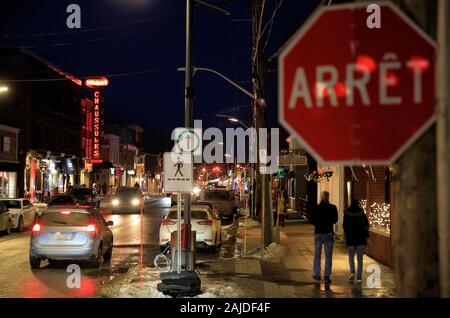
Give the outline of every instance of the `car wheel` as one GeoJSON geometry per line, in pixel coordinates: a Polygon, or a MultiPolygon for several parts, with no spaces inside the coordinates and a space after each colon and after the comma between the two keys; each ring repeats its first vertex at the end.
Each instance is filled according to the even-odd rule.
{"type": "Polygon", "coordinates": [[[40,268],[41,259],[38,257],[37,257],[30,255],[29,258],[30,267],[33,269],[37,269],[40,268]]]}
{"type": "Polygon", "coordinates": [[[110,261],[112,257],[113,247],[113,241],[111,241],[111,246],[109,250],[104,254],[103,259],[106,261],[110,261]]]}
{"type": "Polygon", "coordinates": [[[24,217],[20,216],[18,223],[17,229],[16,227],[17,232],[23,232],[24,228],[24,225],[23,218],[24,217]]]}
{"type": "Polygon", "coordinates": [[[219,234],[219,244],[218,242],[217,247],[221,247],[222,245],[222,236],[223,235],[219,234]]]}
{"type": "Polygon", "coordinates": [[[97,256],[93,262],[93,266],[97,268],[100,267],[101,264],[103,259],[103,250],[102,243],[100,243],[99,248],[97,254],[97,256]]]}

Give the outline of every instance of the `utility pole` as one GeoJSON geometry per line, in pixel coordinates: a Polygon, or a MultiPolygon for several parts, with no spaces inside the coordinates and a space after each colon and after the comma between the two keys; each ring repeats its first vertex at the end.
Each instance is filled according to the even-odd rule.
{"type": "MultiPolygon", "coordinates": [[[[398,297],[436,297],[440,296],[439,275],[438,223],[437,214],[437,205],[436,194],[438,190],[436,180],[436,126],[434,125],[405,152],[393,166],[393,208],[396,212],[394,223],[394,249],[395,277],[398,297]]],[[[435,28],[436,24],[436,0],[395,0],[397,4],[418,23],[421,28],[433,38],[436,38],[435,28]]],[[[447,179],[447,175],[442,177],[447,179]]]]}
{"type": "MultiPolygon", "coordinates": [[[[262,14],[264,10],[265,0],[251,0],[250,5],[251,5],[253,36],[252,72],[253,89],[255,98],[253,106],[254,110],[255,127],[257,134],[257,150],[260,151],[259,144],[259,128],[266,128],[264,103],[260,102],[264,100],[264,90],[265,64],[263,56],[261,41],[262,21],[263,17],[262,14]]],[[[261,231],[261,249],[263,254],[265,248],[272,240],[273,217],[271,211],[271,199],[268,178],[267,174],[261,173],[260,168],[262,167],[258,152],[258,168],[256,171],[257,186],[255,195],[257,199],[261,198],[261,210],[260,208],[262,226],[261,231]]],[[[256,207],[258,210],[258,201],[256,201],[256,207]]]]}
{"type": "Polygon", "coordinates": [[[437,132],[436,138],[437,142],[437,198],[438,214],[437,218],[438,222],[439,257],[440,271],[440,297],[450,298],[450,237],[449,233],[450,229],[450,170],[449,166],[450,158],[450,118],[449,114],[450,106],[450,67],[449,63],[450,51],[450,4],[448,0],[439,0],[438,5],[438,20],[437,41],[438,45],[437,60],[437,90],[436,94],[438,103],[437,132]]]}

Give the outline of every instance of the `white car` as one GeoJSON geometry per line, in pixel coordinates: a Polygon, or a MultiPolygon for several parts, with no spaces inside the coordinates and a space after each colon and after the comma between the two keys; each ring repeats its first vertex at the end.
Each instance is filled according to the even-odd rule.
{"type": "MultiPolygon", "coordinates": [[[[218,246],[219,248],[222,242],[221,231],[221,220],[210,205],[191,205],[191,230],[196,232],[196,244],[197,248],[207,248],[215,251],[218,246]]],[[[177,208],[175,207],[170,209],[161,222],[159,239],[161,251],[164,251],[170,244],[172,231],[173,232],[177,230],[177,208]]],[[[184,207],[182,207],[182,219],[184,219],[184,207]]]]}
{"type": "Polygon", "coordinates": [[[11,229],[11,219],[10,214],[8,209],[4,204],[0,202],[0,233],[9,234],[11,229]]]}
{"type": "Polygon", "coordinates": [[[12,229],[16,231],[21,232],[26,228],[30,227],[34,222],[38,213],[39,213],[38,208],[33,205],[29,200],[25,199],[1,199],[0,201],[8,208],[11,216],[11,225],[12,229]]]}

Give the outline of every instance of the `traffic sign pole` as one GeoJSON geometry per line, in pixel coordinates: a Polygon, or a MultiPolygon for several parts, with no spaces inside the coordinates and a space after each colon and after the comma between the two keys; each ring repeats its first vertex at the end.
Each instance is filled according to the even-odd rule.
{"type": "MultiPolygon", "coordinates": [[[[193,100],[194,96],[193,83],[193,63],[192,59],[193,41],[192,31],[194,14],[194,0],[186,0],[186,38],[185,83],[185,128],[193,128],[193,100]]],[[[190,192],[185,194],[184,210],[183,239],[183,248],[185,251],[185,261],[186,266],[189,262],[189,258],[194,257],[191,254],[191,199],[190,192]]]]}
{"type": "Polygon", "coordinates": [[[177,273],[180,274],[181,272],[181,264],[182,260],[181,253],[182,255],[181,248],[181,237],[182,239],[181,232],[181,227],[182,215],[181,211],[182,211],[181,207],[182,203],[181,192],[177,192],[177,273]]]}

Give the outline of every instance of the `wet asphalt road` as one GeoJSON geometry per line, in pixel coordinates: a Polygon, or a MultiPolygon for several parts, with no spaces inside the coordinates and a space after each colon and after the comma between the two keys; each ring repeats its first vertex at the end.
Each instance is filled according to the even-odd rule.
{"type": "MultiPolygon", "coordinates": [[[[93,268],[86,264],[80,264],[81,270],[81,288],[71,289],[67,287],[66,281],[70,274],[66,272],[67,265],[75,262],[48,264],[47,260],[41,264],[41,268],[36,270],[30,270],[28,255],[30,230],[23,233],[13,233],[7,236],[0,236],[0,297],[91,297],[96,295],[102,283],[112,279],[118,275],[127,272],[131,265],[139,264],[140,256],[141,232],[141,214],[133,214],[129,215],[119,214],[112,215],[106,208],[103,212],[107,221],[111,220],[115,222],[111,228],[114,234],[114,244],[112,260],[103,264],[100,268],[93,268]]],[[[142,239],[144,253],[143,254],[144,265],[152,264],[154,256],[160,252],[158,243],[160,222],[170,205],[170,198],[153,198],[150,202],[146,202],[144,212],[144,227],[142,239]]]]}
{"type": "MultiPolygon", "coordinates": [[[[66,272],[67,266],[75,262],[59,262],[51,265],[46,261],[42,261],[40,269],[31,270],[28,259],[30,231],[0,236],[0,297],[55,298],[88,297],[96,297],[102,285],[107,282],[128,271],[130,267],[140,263],[141,230],[141,214],[112,214],[108,209],[108,205],[102,203],[102,211],[107,221],[111,220],[115,223],[111,228],[114,235],[114,245],[112,258],[110,262],[103,263],[99,268],[93,268],[86,264],[79,264],[81,269],[81,288],[68,288],[66,282],[70,274],[66,272]]],[[[143,233],[142,237],[143,253],[143,266],[153,266],[154,257],[160,253],[159,246],[159,228],[161,220],[170,207],[170,198],[153,198],[145,204],[143,216],[143,233]]],[[[197,263],[200,269],[206,264],[218,258],[233,257],[236,226],[237,223],[230,220],[222,220],[222,233],[223,243],[221,248],[215,253],[197,251],[197,263]]]]}

